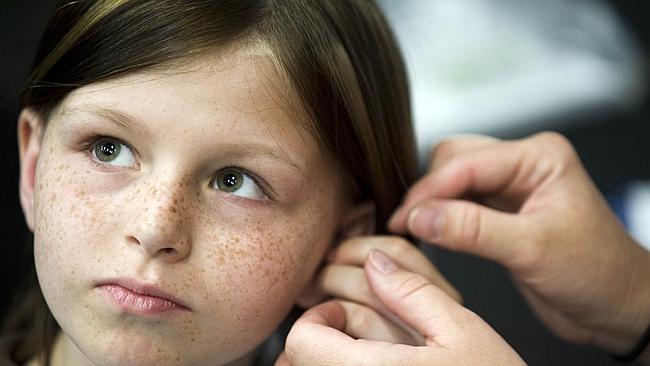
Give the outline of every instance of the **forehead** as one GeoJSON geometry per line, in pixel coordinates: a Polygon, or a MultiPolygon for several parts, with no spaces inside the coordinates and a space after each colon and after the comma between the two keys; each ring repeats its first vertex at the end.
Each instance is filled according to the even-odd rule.
{"type": "Polygon", "coordinates": [[[153,140],[160,140],[166,137],[174,137],[196,149],[216,147],[221,141],[269,144],[296,164],[306,168],[310,158],[332,159],[321,150],[312,133],[307,130],[306,114],[290,93],[284,78],[280,76],[269,56],[242,50],[206,55],[181,63],[130,74],[107,81],[87,85],[72,92],[63,102],[56,115],[63,117],[81,116],[85,114],[110,115],[112,110],[129,116],[145,129],[153,140]]]}

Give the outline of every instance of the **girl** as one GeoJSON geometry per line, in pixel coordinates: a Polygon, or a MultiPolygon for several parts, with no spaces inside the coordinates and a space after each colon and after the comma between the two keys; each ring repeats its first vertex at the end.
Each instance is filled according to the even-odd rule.
{"type": "MultiPolygon", "coordinates": [[[[385,222],[416,173],[406,77],[396,44],[380,11],[372,1],[241,1],[98,0],[59,1],[44,34],[31,77],[23,93],[18,129],[21,164],[20,197],[28,227],[34,234],[35,267],[39,286],[7,321],[6,361],[11,363],[83,365],[166,364],[211,365],[235,361],[250,365],[260,355],[253,350],[269,336],[297,301],[313,302],[314,285],[309,283],[331,244],[350,236],[382,230],[385,222]]],[[[413,248],[407,247],[407,257],[418,257],[418,268],[435,273],[413,248]]],[[[348,278],[364,279],[357,271],[348,278]]],[[[382,246],[396,247],[390,240],[382,246]]]]}

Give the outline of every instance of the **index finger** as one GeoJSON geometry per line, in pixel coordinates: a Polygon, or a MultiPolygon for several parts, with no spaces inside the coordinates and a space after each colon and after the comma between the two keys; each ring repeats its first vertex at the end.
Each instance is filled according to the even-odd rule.
{"type": "Polygon", "coordinates": [[[402,233],[406,231],[408,215],[413,208],[426,199],[437,198],[457,198],[469,194],[484,194],[497,193],[506,195],[515,193],[519,194],[523,190],[535,187],[529,182],[520,182],[515,180],[521,176],[521,171],[531,167],[524,163],[528,157],[522,153],[522,146],[512,142],[503,142],[490,147],[467,153],[452,159],[435,171],[430,172],[413,185],[407,194],[403,202],[390,219],[388,225],[389,230],[393,232],[402,233]],[[522,187],[520,183],[525,183],[522,187]]]}
{"type": "Polygon", "coordinates": [[[429,164],[429,170],[432,171],[443,165],[445,163],[455,157],[474,150],[499,143],[501,140],[490,136],[474,134],[463,134],[459,135],[454,135],[438,142],[431,152],[431,160],[429,164]]]}

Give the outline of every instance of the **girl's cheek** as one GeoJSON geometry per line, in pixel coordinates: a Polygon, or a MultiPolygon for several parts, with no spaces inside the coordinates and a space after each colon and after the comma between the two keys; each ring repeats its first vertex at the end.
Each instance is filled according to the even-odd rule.
{"type": "Polygon", "coordinates": [[[110,197],[94,196],[90,194],[97,184],[86,166],[79,164],[78,160],[68,158],[59,152],[57,148],[51,148],[43,151],[38,163],[35,185],[34,199],[35,225],[35,251],[38,269],[42,272],[47,272],[47,276],[39,276],[44,281],[68,278],[73,279],[81,274],[83,266],[96,265],[102,260],[102,252],[107,250],[106,245],[102,248],[101,239],[116,228],[115,220],[121,216],[110,202],[110,197]]]}
{"type": "MultiPolygon", "coordinates": [[[[245,299],[272,299],[281,296],[292,301],[312,276],[331,240],[327,227],[331,225],[322,216],[304,215],[294,216],[287,218],[245,218],[235,225],[229,225],[200,240],[205,243],[213,243],[197,248],[200,258],[206,258],[203,268],[212,273],[217,273],[226,278],[217,278],[209,282],[215,287],[227,285],[241,303],[245,303],[245,299]]],[[[205,227],[215,227],[206,224],[205,227]]]]}

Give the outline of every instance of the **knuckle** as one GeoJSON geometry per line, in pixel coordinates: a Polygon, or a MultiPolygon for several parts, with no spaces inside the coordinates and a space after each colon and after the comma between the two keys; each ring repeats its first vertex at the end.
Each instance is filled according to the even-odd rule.
{"type": "Polygon", "coordinates": [[[469,251],[475,251],[483,239],[482,220],[479,210],[473,207],[465,206],[460,211],[460,223],[457,229],[459,245],[460,245],[469,251]]]}
{"type": "Polygon", "coordinates": [[[292,355],[300,351],[303,345],[302,344],[303,340],[307,339],[309,335],[306,325],[300,322],[296,322],[292,327],[287,336],[285,340],[285,351],[288,356],[292,355]]]}
{"type": "Polygon", "coordinates": [[[353,301],[364,303],[371,303],[374,295],[369,285],[362,269],[359,269],[349,275],[348,285],[342,285],[345,287],[334,294],[353,301]]]}
{"type": "Polygon", "coordinates": [[[371,328],[374,322],[369,311],[365,311],[360,307],[353,307],[349,312],[347,319],[349,323],[348,326],[358,332],[363,332],[371,328]]]}
{"type": "Polygon", "coordinates": [[[567,162],[572,161],[577,157],[577,155],[573,146],[569,139],[560,133],[550,131],[546,131],[535,134],[532,139],[536,144],[540,148],[546,153],[550,153],[561,161],[567,162]]]}
{"type": "Polygon", "coordinates": [[[449,153],[453,152],[456,145],[456,141],[451,139],[446,139],[441,141],[434,147],[434,152],[443,153],[447,152],[449,153]]]}
{"type": "Polygon", "coordinates": [[[387,242],[386,250],[391,257],[395,258],[399,258],[410,255],[414,251],[415,247],[412,243],[404,238],[394,236],[396,237],[390,237],[387,242]]]}
{"type": "MultiPolygon", "coordinates": [[[[464,329],[472,330],[478,327],[482,327],[485,325],[485,321],[478,315],[474,312],[466,308],[462,308],[456,315],[456,321],[459,328],[464,329]]],[[[469,332],[466,334],[471,334],[474,332],[469,332]]]]}
{"type": "Polygon", "coordinates": [[[412,298],[424,289],[428,287],[436,287],[425,278],[419,274],[411,273],[398,287],[396,290],[396,293],[398,301],[408,300],[412,298]]]}
{"type": "Polygon", "coordinates": [[[442,160],[454,155],[456,151],[457,142],[452,140],[443,140],[437,144],[434,148],[431,153],[431,157],[432,161],[435,159],[442,160]]]}
{"type": "Polygon", "coordinates": [[[358,302],[367,302],[373,297],[373,293],[366,279],[363,269],[359,268],[349,268],[341,266],[337,268],[329,268],[331,274],[327,274],[324,278],[322,288],[327,294],[358,302]]]}
{"type": "Polygon", "coordinates": [[[536,271],[540,265],[545,261],[546,251],[544,250],[549,239],[547,231],[531,225],[527,231],[528,235],[525,242],[520,244],[525,246],[525,250],[517,250],[515,259],[513,257],[513,264],[518,271],[536,271]]]}

